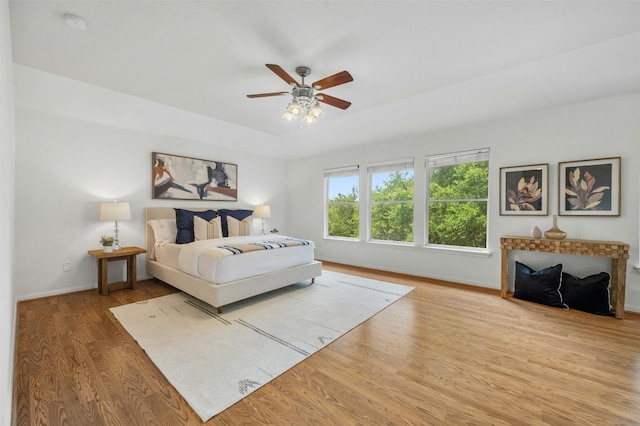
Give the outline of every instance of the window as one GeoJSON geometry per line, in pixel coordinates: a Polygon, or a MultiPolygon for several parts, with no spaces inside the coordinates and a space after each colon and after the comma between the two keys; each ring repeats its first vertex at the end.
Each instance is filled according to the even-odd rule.
{"type": "Polygon", "coordinates": [[[427,219],[426,240],[427,244],[480,248],[487,248],[487,221],[489,149],[477,150],[479,151],[464,152],[428,157],[426,161],[427,173],[427,219]]]}
{"type": "Polygon", "coordinates": [[[369,179],[370,202],[369,221],[369,232],[370,240],[401,242],[413,242],[414,183],[413,159],[395,162],[369,166],[367,172],[369,179]]]}
{"type": "Polygon", "coordinates": [[[325,237],[359,238],[359,170],[358,166],[353,166],[338,169],[324,170],[325,192],[325,237]]]}

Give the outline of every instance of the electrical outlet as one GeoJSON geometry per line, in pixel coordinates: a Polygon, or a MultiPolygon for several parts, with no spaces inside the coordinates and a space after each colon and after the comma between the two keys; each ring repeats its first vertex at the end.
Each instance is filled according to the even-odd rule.
{"type": "Polygon", "coordinates": [[[67,272],[71,271],[71,262],[67,261],[65,262],[63,262],[63,272],[67,272]]]}

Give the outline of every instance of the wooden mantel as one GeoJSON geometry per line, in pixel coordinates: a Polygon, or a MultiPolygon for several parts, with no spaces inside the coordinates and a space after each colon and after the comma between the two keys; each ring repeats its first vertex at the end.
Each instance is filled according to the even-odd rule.
{"type": "Polygon", "coordinates": [[[611,259],[611,302],[613,306],[616,318],[622,319],[624,315],[627,259],[629,258],[629,245],[623,242],[611,241],[584,240],[572,239],[555,240],[542,238],[538,239],[529,237],[509,236],[503,236],[500,240],[500,245],[502,257],[501,266],[501,297],[507,297],[508,289],[508,276],[509,250],[515,250],[588,256],[606,257],[611,259]]]}

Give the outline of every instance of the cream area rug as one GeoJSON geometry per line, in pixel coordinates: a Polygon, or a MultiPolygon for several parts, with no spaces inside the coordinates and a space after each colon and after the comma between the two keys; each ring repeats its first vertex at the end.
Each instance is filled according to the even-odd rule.
{"type": "Polygon", "coordinates": [[[411,291],[413,287],[394,284],[327,271],[313,283],[300,283],[243,301],[226,306],[220,315],[209,305],[183,293],[177,293],[144,301],[112,308],[112,312],[143,349],[168,380],[205,422],[371,317],[411,291]]]}

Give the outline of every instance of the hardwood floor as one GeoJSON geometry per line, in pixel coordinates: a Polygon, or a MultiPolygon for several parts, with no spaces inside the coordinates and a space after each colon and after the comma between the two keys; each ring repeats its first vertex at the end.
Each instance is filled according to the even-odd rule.
{"type": "MultiPolygon", "coordinates": [[[[325,269],[414,286],[416,290],[208,422],[212,425],[267,424],[377,425],[381,424],[442,425],[476,424],[507,425],[640,425],[640,316],[628,315],[622,320],[545,307],[517,300],[500,298],[498,290],[473,289],[463,286],[435,284],[423,279],[326,263],[325,269]]],[[[202,424],[197,416],[109,312],[108,308],[175,292],[174,288],[151,281],[142,281],[136,290],[119,290],[102,297],[93,290],[22,302],[18,306],[13,414],[14,425],[161,425],[202,424]]]]}

